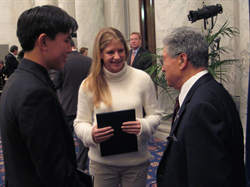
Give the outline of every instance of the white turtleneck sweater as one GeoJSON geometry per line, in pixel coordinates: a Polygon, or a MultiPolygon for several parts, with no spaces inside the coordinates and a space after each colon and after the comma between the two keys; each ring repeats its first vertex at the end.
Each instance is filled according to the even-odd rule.
{"type": "Polygon", "coordinates": [[[143,71],[130,67],[125,63],[124,67],[119,73],[111,73],[104,67],[105,76],[111,93],[112,101],[112,105],[109,109],[104,103],[101,103],[99,108],[95,108],[92,103],[93,93],[84,90],[81,83],[78,96],[78,103],[77,116],[74,122],[74,129],[79,139],[83,141],[84,145],[90,148],[88,154],[90,159],[96,162],[103,164],[115,166],[136,166],[150,161],[151,156],[148,150],[148,139],[153,135],[161,121],[162,113],[160,110],[156,96],[155,88],[150,76],[143,71]],[[136,118],[141,124],[141,131],[137,137],[138,141],[138,152],[133,152],[102,157],[101,158],[100,149],[100,144],[94,143],[92,136],[92,130],[93,126],[97,125],[96,118],[96,114],[101,113],[135,108],[136,111],[136,118]],[[146,114],[145,118],[143,118],[143,113],[142,106],[144,107],[146,114]],[[94,121],[91,120],[93,116],[94,121]]]}

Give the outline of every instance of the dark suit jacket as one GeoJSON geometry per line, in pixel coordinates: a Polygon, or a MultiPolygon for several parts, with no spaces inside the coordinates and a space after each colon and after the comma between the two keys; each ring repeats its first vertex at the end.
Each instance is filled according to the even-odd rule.
{"type": "MultiPolygon", "coordinates": [[[[3,86],[5,83],[5,76],[8,76],[8,71],[6,67],[7,66],[3,66],[1,70],[0,71],[0,78],[1,78],[3,82],[3,86]]],[[[1,89],[1,88],[0,87],[0,89],[1,89]]]]}
{"type": "Polygon", "coordinates": [[[17,59],[10,53],[5,57],[5,64],[8,70],[8,77],[13,73],[15,69],[17,69],[18,64],[19,64],[17,59]]]}
{"type": "Polygon", "coordinates": [[[179,114],[176,119],[171,130],[163,157],[158,167],[157,176],[157,187],[180,187],[184,186],[203,187],[246,186],[246,182],[244,166],[244,156],[243,133],[241,122],[234,102],[229,94],[222,85],[217,82],[209,72],[201,77],[192,87],[188,93],[180,109],[179,114]]]}
{"type": "Polygon", "coordinates": [[[68,125],[67,120],[59,101],[50,83],[52,83],[45,68],[32,61],[23,58],[20,63],[17,70],[13,74],[6,83],[1,97],[0,110],[1,115],[0,120],[5,169],[5,178],[6,186],[12,187],[43,186],[83,186],[76,171],[76,157],[73,137],[68,125]]]}
{"type": "MultiPolygon", "coordinates": [[[[143,70],[145,70],[151,66],[152,64],[152,59],[151,57],[146,55],[146,56],[142,54],[149,53],[151,52],[147,50],[142,48],[141,46],[137,53],[135,57],[133,62],[132,67],[143,70]]],[[[131,58],[132,54],[132,50],[130,50],[129,58],[128,58],[127,63],[130,67],[131,58]]]]}
{"type": "Polygon", "coordinates": [[[79,87],[82,82],[87,76],[89,72],[90,68],[92,64],[92,59],[88,57],[83,55],[76,51],[71,52],[73,53],[68,54],[68,57],[64,66],[64,69],[61,71],[55,71],[51,78],[54,84],[56,89],[60,89],[59,95],[59,99],[67,116],[76,115],[77,108],[78,94],[79,87]]]}

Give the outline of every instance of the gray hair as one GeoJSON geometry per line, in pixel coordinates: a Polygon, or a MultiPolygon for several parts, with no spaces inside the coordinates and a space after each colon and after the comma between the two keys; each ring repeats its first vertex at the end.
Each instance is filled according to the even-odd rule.
{"type": "Polygon", "coordinates": [[[167,48],[166,50],[169,55],[173,58],[174,58],[181,54],[181,53],[185,53],[187,55],[188,59],[195,68],[202,67],[208,67],[208,44],[205,39],[204,35],[198,30],[194,28],[183,26],[184,27],[179,27],[174,29],[164,37],[163,42],[163,44],[168,47],[167,48]]]}

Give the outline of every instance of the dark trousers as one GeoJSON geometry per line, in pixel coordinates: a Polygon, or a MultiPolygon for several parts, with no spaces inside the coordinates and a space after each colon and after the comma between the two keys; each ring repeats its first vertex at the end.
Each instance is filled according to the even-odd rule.
{"type": "MultiPolygon", "coordinates": [[[[79,152],[77,156],[77,166],[79,169],[84,170],[86,169],[86,165],[88,160],[88,154],[89,148],[84,146],[81,140],[79,138],[78,141],[78,146],[79,152]]],[[[72,134],[74,131],[73,124],[76,117],[76,115],[70,115],[72,116],[67,116],[72,134]]]]}

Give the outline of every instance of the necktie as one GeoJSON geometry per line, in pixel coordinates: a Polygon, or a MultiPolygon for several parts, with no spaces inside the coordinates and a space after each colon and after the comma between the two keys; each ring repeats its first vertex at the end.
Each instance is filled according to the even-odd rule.
{"type": "Polygon", "coordinates": [[[172,121],[172,126],[175,120],[175,118],[179,110],[180,106],[179,105],[179,100],[177,96],[176,100],[173,112],[172,121]]]}
{"type": "Polygon", "coordinates": [[[132,54],[130,66],[132,66],[134,58],[135,58],[135,51],[133,51],[133,54],[132,54]]]}

